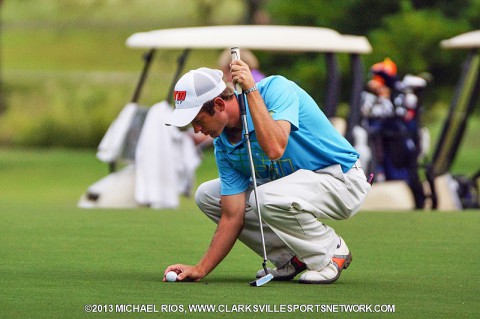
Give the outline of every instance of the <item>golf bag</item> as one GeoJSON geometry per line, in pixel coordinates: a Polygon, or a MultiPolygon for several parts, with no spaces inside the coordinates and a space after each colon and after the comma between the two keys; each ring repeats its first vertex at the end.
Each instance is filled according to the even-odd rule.
{"type": "Polygon", "coordinates": [[[368,132],[368,141],[372,154],[372,158],[368,170],[375,171],[377,182],[388,180],[403,180],[408,184],[414,196],[416,208],[423,208],[425,197],[422,184],[418,173],[419,169],[419,158],[422,153],[419,118],[421,107],[419,95],[419,89],[425,87],[426,81],[421,78],[407,75],[404,79],[393,84],[390,98],[379,96],[367,91],[362,92],[362,127],[368,132]]]}
{"type": "Polygon", "coordinates": [[[479,188],[480,170],[471,178],[466,176],[458,175],[452,176],[456,184],[457,193],[461,203],[463,209],[476,209],[480,208],[480,195],[479,188]]]}

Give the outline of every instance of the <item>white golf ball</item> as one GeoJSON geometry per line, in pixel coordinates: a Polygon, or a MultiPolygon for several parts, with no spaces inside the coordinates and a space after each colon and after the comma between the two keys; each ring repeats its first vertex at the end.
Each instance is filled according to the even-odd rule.
{"type": "Polygon", "coordinates": [[[169,282],[175,282],[177,278],[177,273],[173,271],[169,271],[166,275],[166,280],[169,282]]]}

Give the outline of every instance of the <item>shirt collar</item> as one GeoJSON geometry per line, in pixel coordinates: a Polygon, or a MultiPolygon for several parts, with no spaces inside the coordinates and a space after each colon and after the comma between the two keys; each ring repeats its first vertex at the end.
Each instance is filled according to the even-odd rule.
{"type": "MultiPolygon", "coordinates": [[[[223,131],[219,137],[222,143],[226,148],[228,153],[229,152],[230,153],[243,144],[246,143],[245,135],[243,129],[242,134],[242,140],[235,144],[233,144],[228,140],[227,136],[223,131]]],[[[246,103],[246,111],[247,123],[249,130],[250,137],[253,134],[251,134],[254,130],[253,121],[250,114],[248,103],[246,103]]],[[[237,93],[235,91],[235,95],[238,97],[237,93]]],[[[242,123],[243,125],[243,119],[241,119],[242,123]]]]}

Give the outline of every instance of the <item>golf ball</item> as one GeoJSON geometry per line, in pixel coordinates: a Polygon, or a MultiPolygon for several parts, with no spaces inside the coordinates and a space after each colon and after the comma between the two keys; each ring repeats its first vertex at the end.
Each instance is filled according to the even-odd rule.
{"type": "Polygon", "coordinates": [[[166,275],[166,280],[169,282],[175,282],[177,278],[177,273],[173,271],[169,271],[166,275]]]}

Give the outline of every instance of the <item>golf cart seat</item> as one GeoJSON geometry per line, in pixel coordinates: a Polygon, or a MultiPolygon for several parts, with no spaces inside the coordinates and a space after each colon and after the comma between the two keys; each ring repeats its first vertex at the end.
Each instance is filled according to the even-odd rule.
{"type": "Polygon", "coordinates": [[[391,181],[385,181],[379,184],[373,184],[368,196],[362,207],[363,210],[383,210],[406,211],[410,211],[415,209],[415,201],[409,186],[405,181],[397,180],[393,180],[391,181]]]}

